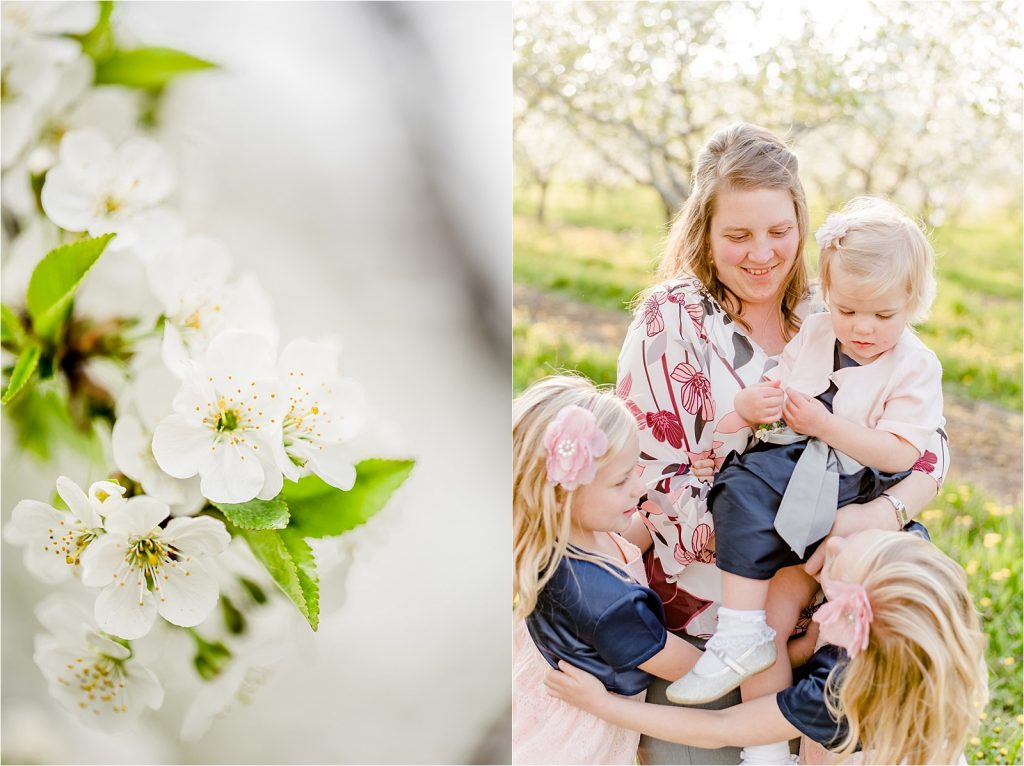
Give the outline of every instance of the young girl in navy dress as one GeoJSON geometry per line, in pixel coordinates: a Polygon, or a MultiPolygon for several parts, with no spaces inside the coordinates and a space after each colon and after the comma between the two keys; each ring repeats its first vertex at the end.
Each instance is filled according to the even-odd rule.
{"type": "Polygon", "coordinates": [[[600,392],[584,378],[563,376],[540,380],[524,392],[514,403],[513,452],[514,596],[515,602],[513,753],[514,763],[635,763],[639,734],[614,726],[544,693],[543,674],[563,660],[597,675],[608,692],[642,699],[654,675],[671,680],[690,669],[700,652],[664,628],[661,600],[647,586],[640,550],[620,535],[631,523],[644,486],[639,476],[639,444],[636,421],[623,401],[610,392],[600,392]]]}
{"type": "MultiPolygon", "coordinates": [[[[822,290],[830,312],[808,316],[764,381],[744,389],[735,397],[736,412],[754,426],[784,420],[785,427],[758,430],[766,441],[725,462],[708,497],[717,535],[717,566],[722,572],[722,600],[718,628],[692,672],[669,687],[668,698],[675,703],[694,704],[717,699],[753,675],[781,661],[767,692],[785,688],[791,678],[785,646],[800,610],[815,594],[818,584],[799,567],[831,529],[837,506],[870,501],[905,477],[942,421],[941,367],[936,357],[908,327],[925,316],[935,295],[932,248],[920,227],[885,200],[864,197],[853,200],[840,213],[830,215],[817,234],[822,290]],[[770,588],[772,577],[788,566],[770,588]]],[[[908,522],[898,499],[889,495],[900,527],[908,522]]]]}
{"type": "Polygon", "coordinates": [[[800,680],[783,691],[720,710],[687,709],[614,698],[591,676],[565,663],[544,678],[551,694],[620,726],[635,729],[659,739],[708,748],[757,745],[804,736],[803,762],[827,762],[811,758],[820,743],[845,763],[884,764],[965,764],[962,753],[988,699],[983,636],[962,568],[929,542],[912,533],[866,530],[846,538],[832,536],[826,544],[821,584],[829,600],[814,615],[824,646],[815,653],[800,680]]]}

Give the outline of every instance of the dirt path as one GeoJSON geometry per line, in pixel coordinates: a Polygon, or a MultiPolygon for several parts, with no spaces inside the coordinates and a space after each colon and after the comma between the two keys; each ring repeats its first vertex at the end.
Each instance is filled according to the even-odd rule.
{"type": "MultiPolygon", "coordinates": [[[[947,429],[953,449],[953,464],[947,481],[951,483],[966,481],[978,485],[1000,502],[1019,504],[1022,498],[1022,467],[1024,460],[1022,437],[1024,422],[1020,413],[982,402],[947,394],[945,398],[947,429]]],[[[534,288],[517,284],[514,289],[514,305],[517,314],[530,322],[545,322],[582,341],[617,349],[625,332],[629,320],[622,312],[600,309],[534,288]]]]}

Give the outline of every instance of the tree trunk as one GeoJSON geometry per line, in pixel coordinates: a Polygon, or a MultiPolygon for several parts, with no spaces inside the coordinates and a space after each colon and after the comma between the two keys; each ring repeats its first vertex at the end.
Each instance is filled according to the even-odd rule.
{"type": "Polygon", "coordinates": [[[545,223],[546,200],[550,181],[546,180],[547,181],[539,181],[540,192],[540,196],[536,213],[536,219],[539,224],[545,223]]]}

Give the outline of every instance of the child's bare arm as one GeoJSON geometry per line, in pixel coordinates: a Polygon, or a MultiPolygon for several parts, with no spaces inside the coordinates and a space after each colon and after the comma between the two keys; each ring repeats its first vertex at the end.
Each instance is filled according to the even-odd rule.
{"type": "Polygon", "coordinates": [[[774,695],[721,710],[688,709],[640,702],[608,693],[597,678],[563,661],[559,661],[560,671],[548,670],[544,680],[548,693],[611,723],[666,741],[706,748],[766,744],[799,737],[800,733],[781,713],[774,695]]]}
{"type": "Polygon", "coordinates": [[[793,389],[788,389],[783,414],[786,424],[798,433],[816,437],[861,463],[891,473],[909,470],[920,456],[920,452],[910,443],[892,433],[861,426],[829,412],[821,402],[793,389]]]}
{"type": "Polygon", "coordinates": [[[665,680],[674,681],[690,671],[701,655],[700,650],[674,634],[668,633],[665,647],[650,659],[640,665],[640,669],[665,680]]]}

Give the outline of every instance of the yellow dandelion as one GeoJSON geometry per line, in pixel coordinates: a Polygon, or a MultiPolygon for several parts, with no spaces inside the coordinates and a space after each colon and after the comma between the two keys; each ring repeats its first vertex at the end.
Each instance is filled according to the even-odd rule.
{"type": "Polygon", "coordinates": [[[1007,656],[1002,658],[1002,664],[1007,667],[1012,667],[1016,662],[1015,658],[1011,656],[1007,656]]]}
{"type": "Polygon", "coordinates": [[[976,760],[980,761],[985,758],[985,754],[984,752],[979,750],[974,754],[976,760]]]}
{"type": "Polygon", "coordinates": [[[1024,714],[1019,714],[1017,717],[1017,721],[1019,725],[1024,725],[1024,714]]]}
{"type": "Polygon", "coordinates": [[[981,744],[981,739],[975,736],[970,739],[970,744],[974,746],[977,746],[981,744]]]}
{"type": "Polygon", "coordinates": [[[952,503],[958,500],[959,496],[954,493],[947,493],[945,497],[947,502],[952,503]]]}
{"type": "Polygon", "coordinates": [[[982,720],[986,720],[988,717],[987,711],[982,710],[979,714],[979,719],[982,720]]]}
{"type": "Polygon", "coordinates": [[[934,521],[940,518],[943,514],[942,510],[934,509],[929,509],[921,513],[921,518],[926,521],[934,521]]]}
{"type": "Polygon", "coordinates": [[[1008,749],[1004,747],[999,749],[1001,750],[999,751],[1001,755],[1006,756],[1008,755],[1008,749]]]}
{"type": "Polygon", "coordinates": [[[964,527],[968,527],[972,526],[973,522],[973,518],[968,515],[960,515],[955,519],[956,525],[964,527]]]}
{"type": "Polygon", "coordinates": [[[965,567],[965,572],[968,576],[976,574],[978,570],[980,565],[978,560],[970,560],[965,567]]]}
{"type": "Polygon", "coordinates": [[[984,608],[989,608],[992,604],[991,598],[984,597],[979,600],[979,605],[984,608]]]}
{"type": "Polygon", "coordinates": [[[988,533],[984,535],[983,544],[986,548],[992,548],[999,544],[1003,538],[999,533],[988,533]]]}
{"type": "Polygon", "coordinates": [[[997,582],[1005,580],[1009,578],[1011,574],[1010,570],[1008,568],[1004,568],[992,573],[991,578],[992,580],[997,582]]]}

